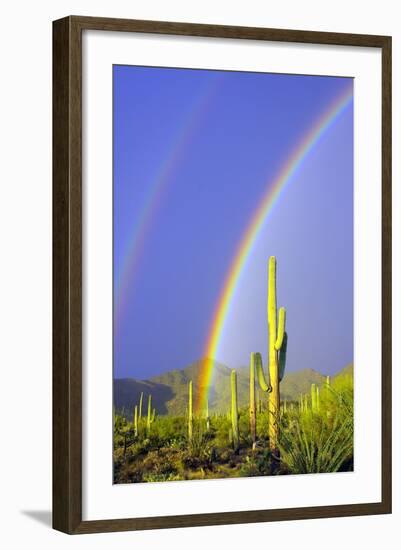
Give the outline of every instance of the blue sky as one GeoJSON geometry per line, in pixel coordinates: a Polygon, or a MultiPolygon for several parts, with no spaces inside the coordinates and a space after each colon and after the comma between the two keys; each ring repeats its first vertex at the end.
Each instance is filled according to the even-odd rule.
{"type": "MultiPolygon", "coordinates": [[[[114,102],[114,302],[121,304],[115,313],[114,336],[114,377],[131,376],[142,379],[165,371],[183,367],[201,358],[222,284],[252,215],[269,186],[299,141],[350,83],[350,79],[342,78],[180,69],[115,66],[113,70],[114,102]],[[127,253],[138,234],[143,247],[133,246],[135,260],[129,270],[125,269],[127,253]],[[150,201],[151,190],[162,181],[157,201],[150,201]],[[138,230],[138,221],[145,211],[146,223],[138,230]],[[120,280],[125,282],[120,293],[120,280]]],[[[289,340],[287,370],[311,368],[331,375],[353,360],[353,107],[348,107],[310,153],[283,192],[263,227],[235,294],[216,359],[232,368],[247,364],[250,351],[259,351],[266,357],[267,344],[266,299],[268,257],[275,254],[278,264],[278,304],[287,307],[289,340]]]]}

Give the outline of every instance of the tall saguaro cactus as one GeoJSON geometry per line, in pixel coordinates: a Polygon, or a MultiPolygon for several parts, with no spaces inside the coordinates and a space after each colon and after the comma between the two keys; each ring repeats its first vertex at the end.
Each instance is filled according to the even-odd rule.
{"type": "Polygon", "coordinates": [[[193,386],[192,381],[193,380],[189,381],[188,392],[188,436],[189,440],[192,440],[193,432],[193,386]]]}
{"type": "Polygon", "coordinates": [[[285,330],[286,318],[286,310],[282,306],[277,313],[276,287],[276,258],[272,255],[269,259],[268,270],[268,286],[267,309],[268,331],[268,358],[267,377],[265,377],[260,353],[253,353],[254,372],[256,369],[256,375],[260,389],[265,392],[270,393],[269,400],[268,430],[269,434],[269,443],[271,449],[277,451],[279,432],[280,398],[279,384],[284,376],[286,360],[287,340],[288,338],[285,330]]]}
{"type": "Polygon", "coordinates": [[[237,378],[236,371],[232,369],[231,374],[231,415],[232,429],[233,445],[236,452],[239,448],[239,436],[238,413],[237,386],[237,378]]]}
{"type": "Polygon", "coordinates": [[[250,426],[250,432],[253,444],[253,448],[255,448],[256,442],[256,410],[255,387],[255,353],[251,353],[250,362],[250,391],[249,404],[250,426]]]}
{"type": "Polygon", "coordinates": [[[276,258],[272,255],[269,260],[268,277],[268,298],[267,302],[268,324],[269,350],[269,366],[270,382],[272,390],[269,399],[269,437],[271,450],[277,449],[278,444],[279,430],[280,398],[279,384],[284,375],[287,343],[287,336],[285,331],[286,315],[286,311],[282,306],[277,314],[276,283],[276,258]]]}

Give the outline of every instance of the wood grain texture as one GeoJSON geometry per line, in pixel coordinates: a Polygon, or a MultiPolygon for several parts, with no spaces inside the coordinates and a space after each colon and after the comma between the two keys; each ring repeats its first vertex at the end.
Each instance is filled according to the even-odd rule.
{"type": "Polygon", "coordinates": [[[386,37],[382,46],[382,335],[382,468],[382,502],[389,514],[392,509],[392,411],[392,65],[392,44],[391,37],[386,37]]]}
{"type": "Polygon", "coordinates": [[[260,522],[390,513],[391,509],[391,37],[382,36],[313,32],[309,31],[208,25],[72,16],[53,22],[53,528],[71,534],[260,522]],[[82,33],[84,29],[191,36],[259,40],[381,48],[382,56],[382,341],[382,501],[377,503],[187,515],[90,521],[82,521],[82,193],[81,134],[82,122],[81,81],[82,33]]]}
{"type": "Polygon", "coordinates": [[[81,466],[82,428],[81,416],[82,396],[82,315],[81,300],[82,278],[82,252],[81,245],[82,227],[81,204],[81,68],[80,34],[69,18],[54,22],[53,31],[53,528],[69,533],[74,532],[81,521],[81,466]]]}

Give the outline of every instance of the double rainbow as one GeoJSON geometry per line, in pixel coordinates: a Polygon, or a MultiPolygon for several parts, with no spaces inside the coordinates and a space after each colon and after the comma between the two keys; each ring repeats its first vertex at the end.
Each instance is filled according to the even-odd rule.
{"type": "Polygon", "coordinates": [[[159,169],[148,188],[146,197],[131,229],[122,264],[116,279],[115,290],[114,320],[117,330],[124,311],[124,305],[128,302],[127,293],[131,291],[138,264],[145,246],[146,239],[169,185],[174,179],[174,175],[192,139],[196,134],[223,81],[223,77],[217,76],[211,79],[206,89],[202,91],[191,105],[167,150],[167,154],[164,161],[160,165],[159,169]]]}
{"type": "Polygon", "coordinates": [[[297,146],[288,159],[273,182],[268,181],[267,190],[259,205],[255,211],[240,243],[235,256],[228,270],[213,316],[203,353],[204,359],[198,381],[198,392],[196,406],[198,412],[203,409],[210,387],[213,370],[214,360],[218,355],[219,346],[230,309],[241,275],[246,266],[258,237],[281,192],[290,181],[292,177],[312,149],[351,103],[353,98],[353,89],[352,85],[344,91],[313,125],[297,146]]]}

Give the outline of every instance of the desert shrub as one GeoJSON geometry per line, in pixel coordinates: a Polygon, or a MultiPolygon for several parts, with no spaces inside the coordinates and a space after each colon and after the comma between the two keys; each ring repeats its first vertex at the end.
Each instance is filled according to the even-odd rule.
{"type": "Polygon", "coordinates": [[[266,449],[258,453],[253,453],[249,456],[246,456],[244,462],[241,466],[239,472],[239,477],[247,477],[262,476],[269,475],[271,470],[271,456],[270,451],[266,449]]]}
{"type": "Polygon", "coordinates": [[[352,464],[353,450],[353,385],[352,376],[346,376],[331,387],[325,387],[322,392],[319,411],[313,411],[309,410],[303,413],[289,415],[287,419],[283,419],[281,428],[279,448],[282,465],[290,473],[305,473],[334,472],[344,469],[345,464],[352,464]]]}

